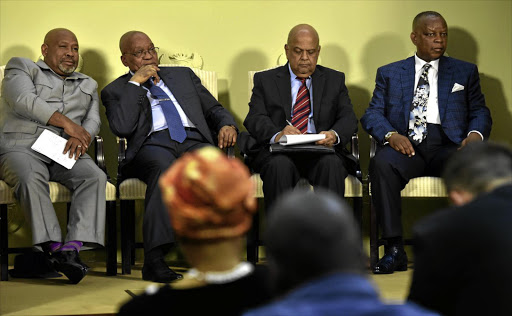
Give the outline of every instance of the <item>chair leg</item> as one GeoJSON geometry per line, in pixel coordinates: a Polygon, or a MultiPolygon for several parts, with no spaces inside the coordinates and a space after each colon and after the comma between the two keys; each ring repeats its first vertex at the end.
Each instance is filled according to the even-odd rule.
{"type": "Polygon", "coordinates": [[[121,210],[120,214],[121,220],[121,239],[122,270],[122,274],[131,274],[131,255],[134,241],[132,238],[131,230],[133,230],[133,225],[134,211],[134,201],[125,200],[121,200],[121,210]]]}
{"type": "Polygon", "coordinates": [[[374,205],[370,199],[370,267],[373,271],[378,260],[379,254],[378,231],[378,227],[377,216],[376,211],[374,205]]]}
{"type": "Polygon", "coordinates": [[[107,232],[106,249],[106,274],[110,276],[117,274],[117,232],[116,209],[116,201],[106,201],[106,212],[107,210],[106,219],[107,232]]]}
{"type": "Polygon", "coordinates": [[[1,270],[0,275],[1,273],[0,281],[8,281],[8,243],[7,220],[7,205],[3,203],[0,207],[0,258],[1,270]]]}
{"type": "Polygon", "coordinates": [[[353,204],[354,218],[356,219],[356,223],[358,227],[360,233],[361,241],[361,245],[362,247],[363,237],[363,221],[362,214],[363,214],[362,210],[363,206],[363,198],[361,197],[354,197],[353,200],[353,204]]]}
{"type": "Polygon", "coordinates": [[[250,229],[247,234],[247,261],[248,261],[254,264],[258,263],[259,253],[259,216],[258,211],[253,217],[252,225],[250,229]]]}

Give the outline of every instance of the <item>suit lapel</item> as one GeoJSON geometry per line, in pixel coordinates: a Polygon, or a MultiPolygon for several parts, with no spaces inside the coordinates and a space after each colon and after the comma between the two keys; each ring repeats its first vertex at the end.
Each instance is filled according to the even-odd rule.
{"type": "Polygon", "coordinates": [[[402,109],[406,126],[408,126],[409,122],[409,118],[413,96],[414,96],[415,70],[415,59],[413,55],[405,60],[402,68],[402,72],[400,77],[402,89],[403,103],[403,109],[402,109]]]}
{"type": "Polygon", "coordinates": [[[312,90],[313,96],[313,119],[315,123],[315,127],[319,126],[318,122],[321,109],[321,104],[324,86],[325,86],[325,78],[324,73],[318,66],[312,76],[313,92],[312,90]]]}
{"type": "Polygon", "coordinates": [[[189,113],[193,110],[190,106],[185,106],[183,99],[183,91],[185,90],[180,87],[181,81],[174,75],[169,67],[163,67],[159,73],[161,78],[164,82],[167,87],[171,92],[179,104],[181,108],[188,118],[195,117],[193,113],[189,113]]]}
{"type": "Polygon", "coordinates": [[[443,56],[440,60],[439,64],[438,77],[438,105],[441,121],[442,123],[445,116],[448,98],[451,92],[450,90],[453,72],[451,70],[451,66],[450,59],[443,56]]]}
{"type": "Polygon", "coordinates": [[[291,120],[291,111],[292,103],[291,90],[290,75],[288,67],[288,64],[284,65],[276,75],[276,81],[275,81],[277,88],[285,114],[287,120],[291,120]]]}

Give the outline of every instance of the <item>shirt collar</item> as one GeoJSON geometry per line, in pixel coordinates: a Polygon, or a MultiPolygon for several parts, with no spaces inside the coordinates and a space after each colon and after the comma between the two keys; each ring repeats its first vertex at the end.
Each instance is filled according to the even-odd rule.
{"type": "MultiPolygon", "coordinates": [[[[415,72],[418,73],[427,62],[418,57],[416,53],[415,55],[415,72]]],[[[439,67],[439,59],[437,59],[429,62],[429,65],[430,63],[432,69],[435,69],[436,73],[438,71],[439,67]]]]}
{"type": "MultiPolygon", "coordinates": [[[[60,78],[62,78],[61,75],[58,74],[52,69],[41,59],[40,59],[35,63],[42,69],[50,70],[53,73],[60,78]]],[[[73,72],[71,75],[66,77],[66,79],[86,79],[89,77],[79,72],[73,72]]]]}

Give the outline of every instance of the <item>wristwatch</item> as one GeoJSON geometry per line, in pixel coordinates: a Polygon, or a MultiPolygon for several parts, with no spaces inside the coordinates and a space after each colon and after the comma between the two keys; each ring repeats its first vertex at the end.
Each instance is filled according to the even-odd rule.
{"type": "Polygon", "coordinates": [[[391,131],[387,133],[386,132],[385,138],[384,136],[385,141],[389,141],[389,138],[394,134],[399,133],[396,131],[391,131]]]}

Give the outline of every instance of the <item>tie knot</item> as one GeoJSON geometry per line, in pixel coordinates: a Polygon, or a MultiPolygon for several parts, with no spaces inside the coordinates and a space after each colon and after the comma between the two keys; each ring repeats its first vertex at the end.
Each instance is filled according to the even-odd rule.
{"type": "Polygon", "coordinates": [[[145,87],[149,89],[153,86],[154,86],[154,84],[152,80],[153,79],[148,79],[147,81],[142,84],[145,87]]]}
{"type": "Polygon", "coordinates": [[[307,78],[304,78],[296,77],[297,80],[302,81],[300,82],[304,85],[306,82],[307,78]]]}
{"type": "Polygon", "coordinates": [[[423,67],[424,71],[427,72],[428,72],[430,68],[432,65],[428,63],[426,63],[423,67]]]}

